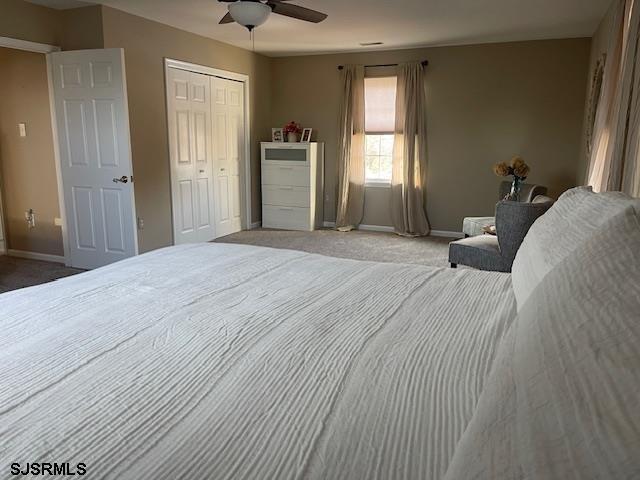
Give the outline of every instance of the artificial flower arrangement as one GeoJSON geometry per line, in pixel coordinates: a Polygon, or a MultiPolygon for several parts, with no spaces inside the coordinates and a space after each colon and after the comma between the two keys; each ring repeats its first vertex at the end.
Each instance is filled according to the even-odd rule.
{"type": "Polygon", "coordinates": [[[509,164],[506,162],[501,162],[494,165],[493,169],[495,174],[499,176],[513,176],[512,186],[511,191],[507,197],[508,199],[518,201],[519,199],[521,184],[526,178],[530,172],[530,168],[521,157],[514,157],[509,164]]]}
{"type": "Polygon", "coordinates": [[[288,142],[298,142],[298,134],[302,133],[302,129],[298,123],[292,121],[288,123],[283,127],[283,133],[287,135],[288,142]]]}

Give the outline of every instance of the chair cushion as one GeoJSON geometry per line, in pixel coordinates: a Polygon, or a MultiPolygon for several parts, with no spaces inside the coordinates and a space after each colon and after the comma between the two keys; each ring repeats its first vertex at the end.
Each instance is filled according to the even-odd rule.
{"type": "Polygon", "coordinates": [[[521,480],[582,478],[619,479],[639,478],[640,470],[640,416],[638,404],[640,393],[640,294],[640,223],[633,207],[628,207],[607,222],[556,266],[532,292],[502,342],[474,414],[454,453],[444,480],[472,479],[521,480]]]}
{"type": "Polygon", "coordinates": [[[499,271],[504,272],[508,271],[508,267],[503,260],[500,251],[497,236],[485,234],[454,241],[449,244],[449,262],[451,263],[469,266],[477,269],[489,271],[499,271]]]}
{"type": "Polygon", "coordinates": [[[515,257],[512,269],[512,278],[518,309],[521,309],[529,295],[550,271],[588,238],[596,229],[632,204],[640,212],[640,201],[619,192],[593,193],[590,187],[577,187],[564,193],[552,207],[531,226],[515,257]]]}
{"type": "Polygon", "coordinates": [[[471,237],[472,236],[482,235],[484,232],[484,227],[496,224],[495,223],[495,217],[467,217],[463,219],[463,233],[471,237]]]}

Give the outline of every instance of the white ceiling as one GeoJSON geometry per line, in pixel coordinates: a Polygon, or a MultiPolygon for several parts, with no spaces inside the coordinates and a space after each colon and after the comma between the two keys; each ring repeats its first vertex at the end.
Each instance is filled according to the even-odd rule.
{"type": "MultiPolygon", "coordinates": [[[[429,46],[592,36],[612,0],[291,0],[292,3],[321,11],[330,16],[321,24],[313,24],[274,14],[255,31],[255,50],[273,56],[429,46]],[[361,47],[359,43],[381,41],[385,45],[374,47],[361,47]]],[[[140,16],[244,48],[252,49],[248,32],[238,24],[218,25],[218,20],[227,12],[227,5],[214,0],[94,0],[90,2],[80,2],[76,0],[31,0],[32,2],[65,9],[70,4],[100,3],[140,16]]]]}

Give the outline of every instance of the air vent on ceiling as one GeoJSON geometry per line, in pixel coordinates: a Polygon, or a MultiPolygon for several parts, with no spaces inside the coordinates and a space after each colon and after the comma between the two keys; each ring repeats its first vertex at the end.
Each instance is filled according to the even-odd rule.
{"type": "Polygon", "coordinates": [[[383,45],[383,42],[377,41],[375,42],[364,42],[360,43],[360,46],[372,46],[383,45]]]}

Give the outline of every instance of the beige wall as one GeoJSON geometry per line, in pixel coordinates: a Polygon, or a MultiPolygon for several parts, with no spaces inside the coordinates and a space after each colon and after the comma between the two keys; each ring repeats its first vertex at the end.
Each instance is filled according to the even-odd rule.
{"type": "Polygon", "coordinates": [[[57,10],[44,7],[20,0],[1,0],[0,5],[0,36],[23,40],[59,46],[65,50],[77,49],[102,48],[102,35],[101,6],[91,6],[67,10],[57,10]]]}
{"type": "Polygon", "coordinates": [[[57,189],[45,56],[40,54],[0,48],[0,89],[2,96],[0,103],[0,161],[5,222],[7,227],[8,248],[54,255],[63,255],[61,228],[54,226],[54,218],[60,216],[57,189]],[[28,229],[23,213],[31,208],[36,212],[36,227],[28,229]],[[18,137],[18,123],[26,123],[27,137],[18,137]]]}
{"type": "MultiPolygon", "coordinates": [[[[428,106],[428,151],[429,157],[428,212],[432,227],[437,230],[460,231],[463,216],[492,214],[500,180],[492,172],[492,164],[519,154],[533,167],[528,181],[548,185],[553,196],[577,183],[587,70],[589,61],[590,39],[570,39],[361,53],[273,58],[272,76],[273,88],[271,126],[279,126],[292,119],[314,129],[314,138],[326,143],[326,183],[325,220],[335,219],[337,118],[340,87],[337,65],[347,63],[380,64],[429,59],[427,72],[428,106]]],[[[377,188],[367,190],[364,224],[389,225],[388,190],[377,188]]]]}
{"type": "Polygon", "coordinates": [[[105,48],[120,47],[125,49],[131,130],[137,214],[144,219],[145,227],[139,234],[141,252],[172,244],[172,232],[169,160],[163,59],[167,57],[249,75],[251,84],[250,101],[251,116],[252,178],[252,221],[260,220],[260,182],[258,142],[269,137],[269,113],[271,94],[270,58],[109,8],[105,7],[102,12],[105,48]]]}
{"type": "Polygon", "coordinates": [[[102,7],[98,5],[66,10],[64,9],[60,24],[62,29],[60,45],[63,50],[70,50],[93,49],[104,48],[102,21],[102,7]]]}
{"type": "Polygon", "coordinates": [[[1,0],[0,5],[0,36],[54,45],[60,45],[62,41],[61,23],[63,14],[59,11],[29,3],[22,0],[1,0]]]}

